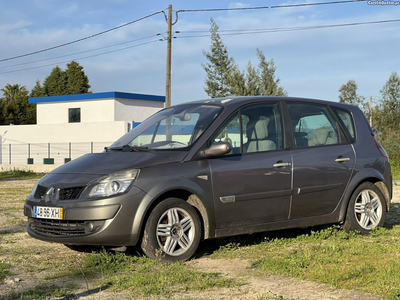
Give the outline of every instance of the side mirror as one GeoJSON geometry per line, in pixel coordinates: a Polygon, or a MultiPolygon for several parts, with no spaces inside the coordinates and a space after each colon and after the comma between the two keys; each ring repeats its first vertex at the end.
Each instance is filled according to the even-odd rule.
{"type": "Polygon", "coordinates": [[[205,157],[214,157],[223,155],[228,153],[232,151],[232,147],[230,143],[226,142],[217,142],[215,143],[214,143],[208,148],[204,150],[203,155],[205,157]]]}

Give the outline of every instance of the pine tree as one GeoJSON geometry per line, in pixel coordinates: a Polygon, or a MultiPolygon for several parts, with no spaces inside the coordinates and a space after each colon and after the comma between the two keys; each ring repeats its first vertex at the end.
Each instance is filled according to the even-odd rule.
{"type": "Polygon", "coordinates": [[[66,75],[66,93],[69,94],[81,94],[90,93],[89,88],[90,90],[89,80],[87,76],[83,70],[83,68],[77,61],[73,61],[67,64],[66,75]]]}
{"type": "Polygon", "coordinates": [[[232,71],[227,74],[228,78],[228,82],[230,87],[230,94],[235,96],[246,95],[245,72],[240,71],[239,67],[236,63],[232,63],[231,70],[232,71]]]}
{"type": "Polygon", "coordinates": [[[245,95],[249,96],[253,96],[260,95],[260,78],[259,74],[256,69],[252,66],[251,61],[249,61],[247,67],[247,72],[245,78],[245,87],[246,85],[245,95]]]}
{"type": "Polygon", "coordinates": [[[47,77],[46,78],[43,84],[43,92],[44,96],[49,96],[66,95],[67,93],[67,79],[66,72],[62,71],[60,67],[56,65],[53,69],[49,76],[47,77]]]}
{"type": "Polygon", "coordinates": [[[231,71],[234,63],[233,59],[229,57],[228,53],[227,48],[224,44],[218,32],[219,27],[211,17],[211,26],[210,30],[211,34],[211,43],[210,52],[203,51],[203,55],[205,55],[208,61],[207,63],[201,63],[206,72],[205,86],[204,89],[205,91],[211,98],[229,96],[231,93],[230,89],[231,91],[228,75],[231,71]]]}
{"type": "Polygon", "coordinates": [[[35,85],[31,91],[30,96],[31,97],[40,97],[44,96],[43,86],[42,88],[41,84],[39,80],[37,80],[35,85]]]}
{"type": "Polygon", "coordinates": [[[275,77],[276,66],[275,66],[273,58],[269,61],[266,60],[265,56],[261,50],[257,49],[257,55],[259,60],[260,84],[260,94],[268,96],[287,96],[287,92],[279,85],[280,79],[275,77]]]}
{"type": "Polygon", "coordinates": [[[254,95],[281,96],[287,96],[287,92],[280,85],[280,79],[275,76],[276,67],[273,60],[267,61],[262,51],[257,48],[257,54],[259,61],[258,68],[253,67],[251,61],[248,62],[246,71],[241,72],[239,66],[235,63],[234,59],[229,57],[227,49],[218,33],[219,27],[211,17],[211,52],[203,52],[209,62],[202,65],[206,72],[206,77],[205,81],[206,85],[204,89],[209,96],[213,98],[233,95],[238,96],[254,95]]]}

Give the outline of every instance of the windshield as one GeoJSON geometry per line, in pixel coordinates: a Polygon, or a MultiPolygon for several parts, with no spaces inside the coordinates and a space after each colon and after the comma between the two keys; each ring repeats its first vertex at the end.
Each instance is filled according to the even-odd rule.
{"type": "Polygon", "coordinates": [[[138,150],[151,149],[170,149],[185,148],[191,146],[198,138],[212,123],[222,110],[220,106],[205,104],[189,104],[171,107],[163,110],[150,117],[114,143],[107,149],[120,149],[126,151],[126,149],[138,150]]]}

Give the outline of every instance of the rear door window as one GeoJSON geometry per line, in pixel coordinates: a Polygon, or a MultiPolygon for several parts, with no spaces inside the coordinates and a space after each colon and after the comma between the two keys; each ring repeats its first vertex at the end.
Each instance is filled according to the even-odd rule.
{"type": "Polygon", "coordinates": [[[326,106],[306,103],[287,103],[288,109],[294,134],[295,146],[298,147],[310,147],[340,144],[341,142],[337,121],[326,106]]]}

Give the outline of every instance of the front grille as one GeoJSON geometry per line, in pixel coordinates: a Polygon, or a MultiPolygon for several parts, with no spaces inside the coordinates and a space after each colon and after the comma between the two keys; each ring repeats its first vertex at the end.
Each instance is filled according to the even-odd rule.
{"type": "Polygon", "coordinates": [[[71,188],[63,188],[59,190],[59,199],[61,200],[65,200],[78,199],[78,198],[82,192],[85,187],[75,187],[71,188]]]}
{"type": "Polygon", "coordinates": [[[56,220],[44,219],[29,218],[29,225],[32,230],[36,233],[49,236],[72,236],[85,235],[85,221],[56,220]]]}
{"type": "Polygon", "coordinates": [[[48,188],[41,185],[38,185],[35,192],[34,197],[34,198],[38,199],[42,199],[46,192],[48,188]]]}

